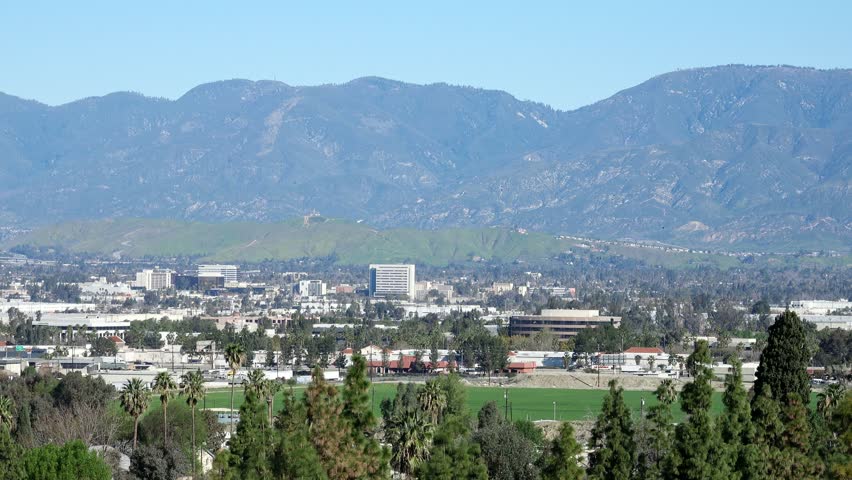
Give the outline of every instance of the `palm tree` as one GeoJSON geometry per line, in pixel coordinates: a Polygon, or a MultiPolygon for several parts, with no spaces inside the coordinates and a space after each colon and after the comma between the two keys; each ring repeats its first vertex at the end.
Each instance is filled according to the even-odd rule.
{"type": "Polygon", "coordinates": [[[447,401],[446,394],[437,382],[432,381],[426,383],[424,387],[418,392],[418,400],[422,409],[430,416],[433,424],[437,425],[439,419],[447,405],[447,401]]]}
{"type": "Polygon", "coordinates": [[[231,343],[225,349],[225,359],[229,366],[231,371],[231,383],[230,406],[230,414],[231,418],[230,425],[230,433],[232,437],[233,435],[234,393],[235,379],[236,374],[245,359],[245,351],[243,347],[237,344],[231,343]]]}
{"type": "Polygon", "coordinates": [[[186,403],[191,407],[192,415],[192,430],[191,434],[192,448],[192,472],[193,478],[195,477],[196,461],[197,461],[196,452],[196,437],[195,418],[196,406],[205,397],[205,391],[203,383],[203,378],[200,372],[196,371],[192,371],[183,375],[182,380],[184,385],[182,394],[186,395],[186,403]]]}
{"type": "Polygon", "coordinates": [[[426,458],[431,444],[433,425],[420,411],[415,409],[402,412],[393,416],[386,428],[386,438],[392,446],[391,462],[401,473],[411,473],[418,462],[426,458]]]}
{"type": "Polygon", "coordinates": [[[664,379],[659,385],[655,392],[655,395],[660,403],[667,405],[673,404],[677,398],[677,392],[675,382],[671,379],[664,379]]]}
{"type": "Polygon", "coordinates": [[[845,394],[845,387],[839,383],[830,385],[817,395],[817,411],[822,414],[825,418],[829,418],[832,414],[834,409],[843,398],[845,394]]]}
{"type": "Polygon", "coordinates": [[[656,361],[656,357],[654,355],[650,355],[648,358],[648,362],[649,368],[650,371],[654,371],[654,366],[656,361]]]}
{"type": "Polygon", "coordinates": [[[164,371],[158,373],[153,382],[153,391],[158,394],[163,408],[164,436],[163,440],[165,446],[167,442],[167,428],[168,424],[167,417],[167,407],[170,400],[176,395],[178,387],[174,380],[168,372],[164,371]]]}
{"type": "Polygon", "coordinates": [[[262,398],[263,383],[265,379],[264,372],[260,369],[255,369],[248,373],[247,377],[243,382],[246,396],[250,393],[255,394],[258,398],[262,398]]]}
{"type": "Polygon", "coordinates": [[[150,392],[147,386],[143,384],[142,380],[138,378],[131,378],[124,386],[119,394],[120,403],[126,412],[134,418],[134,426],[133,449],[137,447],[138,429],[139,417],[144,413],[148,406],[150,392]]]}
{"type": "Polygon", "coordinates": [[[265,399],[267,403],[268,413],[268,420],[271,426],[273,419],[273,410],[274,400],[276,395],[280,389],[281,385],[278,381],[274,380],[264,380],[262,392],[265,399]]]}
{"type": "Polygon", "coordinates": [[[4,396],[0,396],[0,428],[5,426],[11,431],[13,423],[13,418],[15,407],[10,397],[4,396]]]}
{"type": "Polygon", "coordinates": [[[641,355],[637,355],[639,354],[635,355],[634,360],[637,366],[639,366],[641,363],[641,355]]]}

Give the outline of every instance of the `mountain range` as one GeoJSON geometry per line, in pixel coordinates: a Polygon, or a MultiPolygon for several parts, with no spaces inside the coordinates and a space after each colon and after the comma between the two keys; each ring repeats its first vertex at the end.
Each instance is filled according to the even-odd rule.
{"type": "Polygon", "coordinates": [[[589,106],[564,112],[539,103],[519,100],[504,92],[442,84],[416,85],[371,76],[342,84],[302,87],[271,81],[230,80],[200,85],[174,101],[123,92],[52,107],[0,93],[0,223],[33,227],[75,220],[132,217],[201,221],[275,222],[311,213],[362,221],[380,228],[499,227],[604,238],[652,241],[715,249],[782,251],[817,249],[852,250],[852,70],[821,70],[781,66],[733,65],[677,71],[661,75],[589,106]]]}

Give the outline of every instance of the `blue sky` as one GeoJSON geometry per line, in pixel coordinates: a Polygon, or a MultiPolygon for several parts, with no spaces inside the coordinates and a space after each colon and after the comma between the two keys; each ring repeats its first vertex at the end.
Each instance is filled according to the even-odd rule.
{"type": "Polygon", "coordinates": [[[375,75],[416,83],[444,82],[505,90],[520,98],[544,102],[561,109],[574,108],[597,101],[658,74],[682,68],[733,63],[784,64],[830,68],[852,68],[852,2],[676,2],[672,1],[578,2],[441,1],[283,2],[148,1],[138,2],[98,1],[3,2],[0,9],[0,91],[53,104],[123,89],[174,99],[199,83],[230,78],[275,79],[294,85],[341,83],[360,76],[375,75]]]}

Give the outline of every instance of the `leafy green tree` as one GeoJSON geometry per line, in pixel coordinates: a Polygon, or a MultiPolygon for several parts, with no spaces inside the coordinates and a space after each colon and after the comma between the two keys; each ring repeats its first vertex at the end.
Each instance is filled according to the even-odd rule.
{"type": "Polygon", "coordinates": [[[810,382],[806,371],[810,358],[806,333],[804,325],[795,312],[788,310],[776,317],[775,323],[768,330],[769,335],[766,347],[762,352],[754,386],[756,396],[760,395],[766,386],[770,386],[774,397],[779,401],[784,402],[790,393],[795,393],[802,399],[810,398],[810,382]]]}
{"type": "Polygon", "coordinates": [[[589,477],[595,479],[623,479],[630,478],[633,470],[635,451],[634,432],[629,410],[624,402],[623,393],[623,388],[618,386],[616,380],[610,380],[609,385],[609,392],[604,398],[601,411],[592,430],[589,447],[593,450],[589,457],[589,477]]]}
{"type": "Polygon", "coordinates": [[[189,459],[175,446],[170,444],[160,445],[149,445],[143,444],[134,450],[130,458],[130,472],[138,479],[154,479],[173,480],[182,477],[190,470],[189,459]]]}
{"type": "Polygon", "coordinates": [[[585,474],[584,470],[579,462],[579,458],[582,453],[582,448],[575,438],[573,428],[569,422],[563,422],[560,428],[558,436],[555,438],[547,451],[541,458],[541,473],[542,480],[579,480],[584,478],[585,474]]]}
{"type": "Polygon", "coordinates": [[[91,353],[92,356],[113,356],[117,354],[117,348],[115,343],[111,340],[107,338],[103,337],[98,337],[92,342],[91,353]]]}
{"type": "Polygon", "coordinates": [[[837,450],[829,461],[828,468],[831,478],[844,479],[852,478],[852,394],[847,392],[843,398],[837,405],[833,412],[831,422],[831,430],[836,434],[837,440],[837,450]]]}
{"type": "Polygon", "coordinates": [[[8,426],[2,425],[0,428],[0,478],[7,480],[25,480],[25,474],[21,460],[23,456],[23,449],[20,444],[12,440],[8,426]]]}
{"type": "Polygon", "coordinates": [[[119,399],[122,407],[134,420],[133,448],[135,449],[137,445],[139,417],[147,410],[149,402],[149,390],[142,382],[140,378],[131,378],[125,385],[119,393],[119,399]]]}
{"type": "Polygon", "coordinates": [[[192,421],[191,432],[191,460],[193,477],[195,477],[197,459],[196,455],[197,451],[196,446],[196,408],[198,403],[203,400],[205,394],[205,390],[203,382],[203,377],[199,371],[192,371],[183,375],[182,379],[184,384],[183,393],[186,397],[186,403],[190,406],[192,413],[191,417],[192,421]]]}
{"type": "Polygon", "coordinates": [[[481,451],[481,456],[488,470],[488,475],[490,479],[521,480],[530,480],[539,478],[539,472],[536,463],[538,454],[533,443],[527,438],[511,423],[505,420],[500,414],[494,402],[488,402],[480,411],[478,415],[478,423],[479,427],[473,435],[473,440],[478,443],[481,451]],[[508,456],[505,452],[512,452],[508,456]]]}
{"type": "Polygon", "coordinates": [[[163,411],[163,438],[164,446],[168,441],[168,412],[167,410],[169,401],[177,395],[178,386],[174,380],[168,372],[164,371],[157,374],[153,382],[153,392],[159,396],[163,411]]]}
{"type": "Polygon", "coordinates": [[[466,417],[457,416],[447,418],[439,425],[434,437],[431,453],[427,460],[419,463],[415,469],[415,478],[442,480],[453,480],[457,479],[472,480],[486,480],[488,476],[488,470],[481,457],[481,451],[479,445],[471,440],[466,417]]]}
{"type": "MultiPolygon", "coordinates": [[[[233,343],[226,346],[224,355],[230,369],[231,382],[230,403],[230,413],[233,418],[234,411],[234,391],[236,376],[239,369],[245,361],[246,355],[245,349],[240,345],[233,343]]],[[[230,434],[233,435],[233,422],[229,422],[229,428],[230,434]]]]}
{"type": "Polygon", "coordinates": [[[86,446],[80,441],[73,441],[60,446],[49,444],[42,447],[25,450],[22,461],[24,472],[24,478],[31,480],[109,480],[113,477],[111,470],[95,452],[90,452],[86,446]]]}

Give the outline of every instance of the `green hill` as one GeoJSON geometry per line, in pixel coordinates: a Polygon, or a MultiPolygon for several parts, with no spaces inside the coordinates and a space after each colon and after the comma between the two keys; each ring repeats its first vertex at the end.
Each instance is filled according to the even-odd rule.
{"type": "Polygon", "coordinates": [[[336,256],[339,262],[347,264],[413,261],[434,265],[470,261],[477,257],[489,260],[516,261],[540,261],[570,249],[573,243],[543,234],[524,234],[497,228],[461,229],[425,231],[410,229],[377,230],[364,224],[315,217],[306,225],[301,219],[277,223],[193,223],[168,220],[130,219],[73,222],[41,228],[6,243],[5,248],[21,245],[44,247],[60,246],[73,252],[119,257],[168,256],[200,257],[210,261],[242,261],[251,262],[271,259],[282,260],[305,257],[336,256]]]}
{"type": "Polygon", "coordinates": [[[742,258],[727,255],[669,251],[596,240],[562,239],[544,233],[524,233],[496,228],[422,230],[410,229],[378,230],[366,224],[314,216],[307,224],[300,218],[277,223],[234,222],[224,223],[208,223],[145,219],[120,219],[72,222],[40,228],[0,244],[0,250],[18,246],[57,247],[73,252],[116,258],[165,257],[193,257],[206,261],[239,262],[334,256],[340,264],[364,264],[374,262],[413,262],[437,266],[474,261],[480,258],[487,261],[540,263],[550,261],[559,254],[570,251],[581,256],[623,257],[672,268],[713,266],[725,269],[742,265],[850,265],[849,256],[828,258],[782,255],[765,255],[744,263],[742,258]]]}

